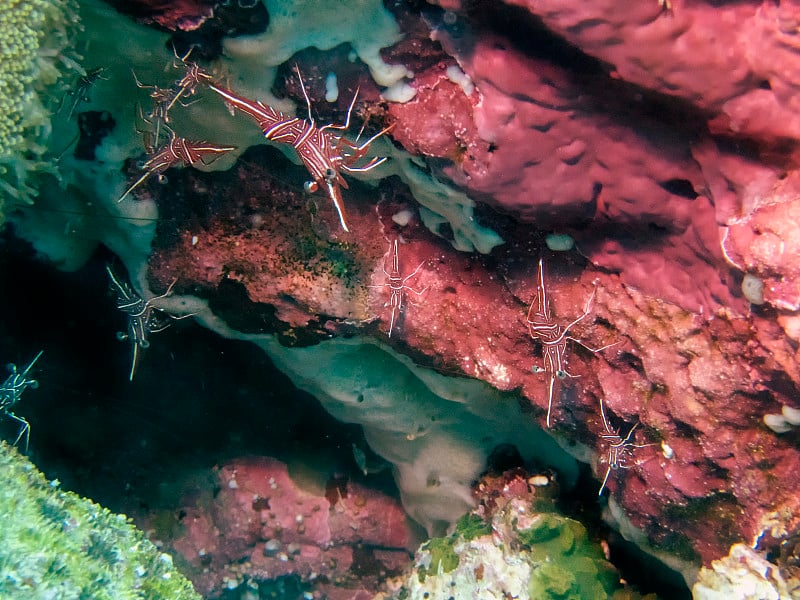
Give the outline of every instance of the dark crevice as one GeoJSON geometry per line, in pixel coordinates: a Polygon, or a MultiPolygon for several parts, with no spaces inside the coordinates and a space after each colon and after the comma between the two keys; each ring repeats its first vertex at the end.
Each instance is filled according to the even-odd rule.
{"type": "Polygon", "coordinates": [[[678,600],[687,600],[691,598],[691,593],[680,573],[668,567],[657,559],[646,554],[634,544],[626,540],[616,531],[610,528],[603,518],[602,514],[609,491],[598,499],[597,491],[599,484],[592,473],[589,465],[581,463],[579,480],[576,486],[559,497],[558,506],[566,515],[580,521],[586,526],[595,542],[607,542],[611,561],[629,585],[643,594],[654,593],[660,597],[678,600]]]}
{"type": "Polygon", "coordinates": [[[694,188],[693,184],[688,179],[676,179],[678,178],[664,181],[658,182],[660,187],[671,194],[686,198],[693,200],[697,198],[698,195],[694,188]]]}
{"type": "MultiPolygon", "coordinates": [[[[367,447],[360,427],[337,421],[310,395],[298,389],[253,343],[225,339],[185,319],[152,336],[133,381],[127,381],[131,357],[129,341],[119,341],[114,333],[124,328],[124,316],[116,307],[104,266],[115,258],[105,248],[98,251],[83,268],[73,273],[62,273],[37,257],[34,251],[7,228],[0,233],[0,280],[26,293],[0,294],[0,309],[16,318],[0,320],[0,364],[28,362],[39,350],[45,351],[35,366],[39,388],[28,390],[15,410],[32,424],[28,456],[50,478],[58,478],[63,486],[118,512],[137,515],[150,507],[172,505],[177,511],[180,499],[164,495],[173,488],[163,482],[176,482],[199,470],[207,473],[216,464],[243,455],[272,456],[287,463],[301,457],[311,470],[330,470],[360,482],[366,481],[353,460],[352,446],[367,447]]],[[[389,471],[369,477],[368,486],[397,494],[389,471]]]]}
{"type": "Polygon", "coordinates": [[[477,0],[467,5],[466,16],[458,15],[449,23],[444,16],[452,13],[433,8],[425,11],[426,20],[450,39],[457,53],[467,55],[473,51],[474,41],[478,36],[487,37],[487,31],[497,33],[497,48],[512,48],[528,56],[555,66],[570,74],[576,91],[573,103],[586,113],[603,115],[608,119],[635,130],[658,145],[673,139],[683,145],[701,135],[708,135],[707,122],[713,115],[700,109],[687,100],[648,89],[612,76],[615,69],[612,65],[588,54],[548,28],[541,19],[525,8],[477,0]],[[480,34],[473,31],[470,27],[481,28],[480,34]]]}

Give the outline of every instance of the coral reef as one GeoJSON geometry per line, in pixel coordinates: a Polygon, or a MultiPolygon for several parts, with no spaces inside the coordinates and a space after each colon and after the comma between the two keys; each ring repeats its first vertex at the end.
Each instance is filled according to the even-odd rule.
{"type": "Polygon", "coordinates": [[[0,15],[0,34],[3,40],[3,60],[0,66],[0,224],[2,219],[4,201],[12,201],[5,211],[11,210],[15,203],[31,203],[37,194],[37,176],[44,173],[57,174],[54,158],[46,155],[52,130],[52,117],[66,88],[65,79],[82,71],[76,62],[73,47],[75,36],[80,26],[77,16],[77,2],[70,1],[39,0],[30,2],[14,0],[7,4],[0,15]]]}
{"type": "Polygon", "coordinates": [[[729,598],[776,600],[795,597],[800,584],[797,575],[787,581],[775,566],[744,544],[734,544],[728,556],[712,562],[711,567],[702,569],[692,590],[694,600],[709,600],[729,598]]]}
{"type": "MultiPolygon", "coordinates": [[[[17,210],[12,219],[16,233],[65,269],[76,268],[102,243],[120,256],[141,299],[168,288],[157,309],[188,315],[219,335],[252,342],[339,420],[361,425],[370,448],[392,465],[405,510],[432,535],[440,535],[475,503],[469,491],[495,447],[512,443],[526,462],[539,461],[557,471],[562,492],[581,496],[578,462],[590,464],[608,521],[645,550],[678,565],[690,585],[700,570],[741,542],[773,556],[800,533],[796,475],[800,452],[791,422],[800,404],[798,222],[798,13],[795,3],[577,2],[377,2],[351,3],[347,20],[338,4],[271,0],[252,35],[196,43],[197,55],[178,54],[179,30],[223,28],[223,19],[203,4],[182,3],[171,16],[160,3],[141,3],[140,22],[159,23],[169,34],[138,26],[98,2],[83,3],[84,40],[111,64],[78,113],[105,113],[94,125],[61,124],[64,146],[77,127],[81,140],[58,164],[67,188],[45,184],[36,210],[17,210]],[[211,148],[237,148],[214,161],[168,159],[187,168],[156,169],[141,157],[163,140],[152,130],[156,121],[176,140],[207,140],[211,148]],[[232,108],[232,89],[240,105],[280,111],[284,121],[267,132],[232,108]],[[298,151],[309,138],[330,169],[317,172],[298,164],[298,151]],[[347,228],[325,194],[307,191],[341,186],[347,228]],[[168,109],[158,114],[158,92],[174,90],[168,109]],[[345,170],[363,157],[368,168],[345,170]],[[291,125],[290,144],[278,134],[291,125]],[[349,133],[337,128],[351,116],[349,133]]],[[[425,556],[442,555],[437,565],[455,570],[453,554],[471,541],[459,536],[432,541],[425,556]]],[[[251,531],[247,542],[221,552],[231,560],[272,538],[251,531]]],[[[525,547],[519,527],[500,516],[497,525],[525,547]]],[[[556,540],[582,532],[558,519],[556,540]]],[[[267,526],[251,514],[243,529],[267,526]]],[[[241,468],[280,470],[269,462],[241,468]]],[[[235,505],[236,493],[228,490],[221,500],[235,505]]]]}
{"type": "Polygon", "coordinates": [[[762,287],[758,300],[754,304],[768,303],[780,309],[792,312],[800,311],[800,272],[796,257],[800,248],[800,232],[797,225],[800,220],[800,202],[798,198],[800,174],[793,172],[784,179],[776,182],[773,188],[763,191],[763,196],[755,202],[747,213],[728,222],[722,243],[722,248],[729,263],[760,282],[762,287]]]}
{"type": "Polygon", "coordinates": [[[304,490],[288,472],[286,465],[274,459],[254,457],[234,460],[221,466],[208,478],[196,476],[186,488],[192,490],[181,508],[145,517],[145,524],[156,538],[167,544],[183,557],[184,570],[205,597],[217,597],[227,590],[241,589],[265,593],[278,580],[294,580],[301,589],[334,598],[351,598],[369,590],[374,593],[385,578],[400,571],[407,563],[413,535],[402,507],[394,499],[342,478],[329,481],[325,490],[304,490]],[[182,516],[179,524],[173,518],[179,511],[182,516]]]}
{"type": "Polygon", "coordinates": [[[600,547],[589,540],[586,530],[579,522],[560,515],[554,508],[549,487],[553,485],[546,475],[529,477],[521,472],[508,472],[500,476],[487,477],[476,485],[478,508],[459,519],[452,534],[442,538],[433,538],[422,545],[416,555],[415,565],[394,597],[415,599],[448,597],[456,600],[472,598],[597,598],[635,598],[642,597],[631,590],[624,590],[612,565],[606,560],[600,547]]]}
{"type": "Polygon", "coordinates": [[[158,599],[169,598],[177,600],[199,598],[189,582],[174,568],[171,556],[159,551],[122,515],[116,515],[86,499],[60,489],[58,481],[49,481],[26,459],[4,442],[0,442],[0,562],[3,566],[3,577],[0,583],[0,594],[7,598],[80,598],[113,599],[127,598],[158,599]]]}
{"type": "Polygon", "coordinates": [[[118,10],[146,24],[154,24],[169,30],[178,30],[191,31],[199,29],[206,21],[214,15],[215,3],[207,0],[184,0],[176,2],[165,2],[161,0],[139,0],[122,2],[114,0],[108,2],[118,10]]]}
{"type": "MultiPolygon", "coordinates": [[[[556,382],[553,428],[564,432],[579,426],[574,438],[607,454],[597,398],[604,397],[611,426],[627,430],[639,420],[637,444],[650,446],[636,450],[630,469],[615,470],[608,486],[624,494],[623,504],[636,525],[648,531],[656,543],[678,548],[689,530],[687,517],[701,529],[691,536],[700,555],[712,559],[737,539],[753,540],[759,535],[763,513],[797,500],[784,494],[790,487],[797,449],[758,425],[767,409],[762,399],[767,390],[784,405],[792,405],[792,394],[772,383],[779,372],[797,377],[792,345],[778,334],[780,326],[757,317],[749,320],[720,309],[711,321],[624,285],[619,277],[592,271],[552,255],[547,257],[547,286],[555,319],[565,325],[582,313],[594,288],[591,318],[570,333],[591,347],[618,344],[598,354],[571,347],[564,357],[566,368],[579,379],[556,382]],[[700,524],[711,516],[729,525],[708,531],[700,524]],[[765,464],[761,456],[772,456],[776,463],[765,464]],[[742,433],[749,419],[755,426],[742,433]],[[661,452],[662,440],[672,452],[661,452]]],[[[158,244],[150,267],[162,286],[181,275],[178,290],[191,281],[196,293],[210,297],[216,313],[236,330],[262,335],[272,332],[287,346],[304,346],[364,327],[368,332],[388,334],[390,313],[383,269],[390,258],[383,236],[384,226],[367,212],[355,186],[348,193],[353,231],[373,231],[359,242],[339,240],[326,226],[320,239],[320,220],[337,221],[329,206],[312,220],[304,206],[269,178],[247,178],[236,168],[232,181],[246,181],[244,198],[253,199],[233,204],[228,200],[233,193],[212,178],[186,172],[186,187],[207,190],[201,214],[167,211],[168,218],[196,223],[178,239],[158,244]],[[231,307],[270,305],[270,311],[252,322],[239,310],[222,309],[240,297],[231,307]],[[255,266],[248,260],[265,249],[273,259],[255,266]]],[[[412,204],[387,185],[384,192],[385,230],[401,233],[407,243],[399,245],[400,266],[406,274],[422,263],[414,285],[429,288],[421,303],[411,298],[391,339],[423,365],[478,378],[501,390],[521,389],[543,418],[547,407],[549,378],[531,371],[531,366],[542,362],[523,322],[527,305],[535,294],[536,268],[527,247],[511,244],[494,251],[491,262],[454,253],[422,227],[412,204]],[[400,229],[390,218],[409,210],[413,219],[400,229]]],[[[358,406],[359,392],[336,392],[330,409],[336,415],[338,401],[358,406]]],[[[370,417],[349,413],[347,417],[363,423],[370,417]]],[[[191,312],[204,313],[208,309],[193,305],[191,312]]],[[[297,362],[289,360],[286,368],[295,372],[297,362]]],[[[370,386],[358,383],[344,390],[370,386]]]]}

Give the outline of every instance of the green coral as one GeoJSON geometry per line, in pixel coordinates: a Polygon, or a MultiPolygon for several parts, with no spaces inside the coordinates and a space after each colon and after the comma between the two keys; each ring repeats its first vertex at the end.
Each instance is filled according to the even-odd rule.
{"type": "Polygon", "coordinates": [[[556,512],[552,504],[529,497],[508,499],[487,519],[477,510],[460,518],[452,535],[430,540],[420,547],[414,569],[407,578],[404,587],[394,595],[413,599],[436,598],[489,598],[512,597],[520,599],[567,600],[635,599],[640,597],[636,592],[621,585],[618,573],[605,558],[599,546],[591,542],[583,525],[556,512]]]}
{"type": "Polygon", "coordinates": [[[426,542],[421,546],[420,550],[428,554],[430,558],[428,566],[420,566],[418,573],[420,581],[424,582],[427,575],[435,575],[439,573],[449,573],[458,567],[459,563],[459,559],[454,547],[456,541],[456,537],[447,537],[443,538],[434,538],[426,542]]]}
{"type": "Polygon", "coordinates": [[[173,566],[171,557],[158,551],[127,519],[73,493],[60,490],[56,482],[50,482],[24,457],[4,442],[0,442],[0,586],[0,597],[21,599],[32,598],[56,598],[63,600],[90,598],[97,600],[159,599],[184,600],[200,598],[191,585],[173,566]]]}
{"type": "Polygon", "coordinates": [[[467,541],[471,540],[484,535],[491,534],[491,526],[482,519],[479,515],[472,513],[467,513],[456,522],[455,532],[467,541]]]}
{"type": "Polygon", "coordinates": [[[474,539],[491,533],[491,527],[479,516],[473,513],[467,513],[457,521],[454,534],[448,537],[434,538],[426,542],[421,546],[420,550],[428,554],[430,559],[425,566],[420,566],[418,570],[419,579],[423,582],[428,575],[435,575],[439,573],[449,573],[459,566],[459,558],[455,548],[456,543],[460,541],[470,541],[474,539]]]}
{"type": "Polygon", "coordinates": [[[50,119],[54,107],[59,103],[59,86],[65,73],[80,70],[76,62],[68,56],[74,36],[78,29],[77,4],[74,0],[7,0],[0,12],[0,47],[3,59],[0,63],[0,193],[0,215],[4,196],[17,201],[29,202],[36,193],[31,180],[31,172],[54,171],[53,163],[43,159],[52,128],[50,119]]]}
{"type": "Polygon", "coordinates": [[[606,561],[599,547],[590,543],[585,528],[581,523],[555,513],[537,515],[524,529],[518,529],[518,539],[529,552],[529,558],[536,566],[532,572],[529,587],[531,597],[560,599],[602,599],[608,597],[618,581],[618,577],[612,565],[606,561]]]}

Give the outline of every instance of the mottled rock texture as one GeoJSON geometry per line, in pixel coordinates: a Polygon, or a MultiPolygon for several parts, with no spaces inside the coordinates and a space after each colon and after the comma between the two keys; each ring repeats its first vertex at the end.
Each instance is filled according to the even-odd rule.
{"type": "Polygon", "coordinates": [[[231,460],[207,474],[200,474],[185,485],[187,492],[180,509],[180,527],[164,528],[164,518],[155,514],[147,519],[154,535],[182,557],[184,570],[204,596],[218,597],[227,588],[258,589],[262,583],[267,594],[267,581],[291,578],[303,589],[316,589],[332,598],[352,598],[369,589],[373,594],[386,575],[398,571],[408,562],[412,535],[402,508],[396,500],[343,478],[329,480],[325,489],[317,490],[308,484],[299,484],[283,462],[263,456],[231,460]]]}
{"type": "MultiPolygon", "coordinates": [[[[251,149],[231,171],[222,174],[174,173],[169,187],[147,186],[158,197],[163,217],[151,265],[153,280],[164,287],[179,276],[176,290],[209,298],[214,311],[239,331],[276,333],[284,344],[311,344],[333,335],[375,335],[419,363],[453,375],[479,378],[519,396],[542,424],[552,392],[554,434],[597,450],[598,483],[608,467],[610,431],[623,439],[638,422],[623,468],[612,470],[607,486],[632,521],[658,549],[704,563],[727,554],[732,543],[760,541],[765,550],[798,533],[796,480],[800,454],[796,432],[779,435],[763,425],[762,416],[798,404],[799,285],[796,146],[800,133],[796,89],[800,64],[797,3],[672,3],[576,2],[450,2],[422,8],[420,14],[401,3],[390,3],[407,37],[383,53],[386,61],[405,63],[417,95],[404,105],[371,99],[356,106],[358,116],[374,115],[371,129],[393,122],[392,140],[417,158],[420,167],[478,201],[475,218],[507,241],[488,255],[458,253],[449,245],[446,225],[431,234],[411,190],[395,176],[370,185],[353,180],[344,194],[351,233],[342,232],[327,197],[302,193],[306,172],[273,149],[251,149]],[[556,369],[538,371],[552,346],[531,338],[525,316],[537,293],[537,263],[542,257],[550,320],[569,336],[556,369]],[[764,304],[751,307],[740,288],[745,273],[762,280],[764,304]],[[577,244],[569,253],[550,252],[546,243],[550,233],[569,233],[577,244]],[[403,288],[388,286],[396,239],[398,266],[403,288]],[[590,315],[570,327],[588,308],[590,315]]],[[[300,89],[287,84],[286,92],[304,105],[300,89]]],[[[319,87],[310,91],[312,105],[324,104],[319,87]]],[[[340,88],[355,87],[340,77],[340,88]]]]}

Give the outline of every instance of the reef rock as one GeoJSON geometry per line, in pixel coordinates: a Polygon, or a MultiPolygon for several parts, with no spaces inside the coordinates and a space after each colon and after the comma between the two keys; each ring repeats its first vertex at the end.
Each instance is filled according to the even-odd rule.
{"type": "Polygon", "coordinates": [[[355,597],[359,590],[371,588],[374,594],[381,580],[403,568],[408,560],[412,534],[401,506],[389,497],[344,479],[330,481],[326,490],[310,491],[303,488],[290,476],[284,463],[267,457],[232,460],[216,469],[204,486],[193,485],[180,510],[180,527],[165,526],[164,517],[154,514],[146,518],[154,535],[183,558],[187,574],[203,595],[216,597],[227,589],[258,590],[262,585],[266,594],[270,586],[293,585],[301,590],[323,589],[330,598],[355,597]]]}
{"type": "Polygon", "coordinates": [[[732,546],[729,556],[713,561],[711,568],[703,568],[700,573],[692,591],[694,600],[709,600],[729,598],[733,597],[764,600],[775,600],[796,597],[796,592],[800,584],[796,574],[787,581],[779,570],[775,569],[775,565],[769,562],[750,548],[742,544],[732,546]]]}
{"type": "MultiPolygon", "coordinates": [[[[430,38],[442,44],[440,54],[428,49],[415,65],[408,38],[384,56],[406,59],[415,93],[411,101],[370,109],[395,124],[390,135],[408,151],[426,159],[430,174],[424,187],[398,168],[403,159],[393,152],[396,175],[372,188],[354,182],[344,194],[352,233],[337,231],[335,214],[325,197],[313,198],[314,213],[295,187],[306,175],[275,155],[257,151],[225,178],[187,174],[182,187],[204,191],[178,205],[161,203],[168,219],[192,225],[172,231],[162,226],[150,266],[162,286],[180,276],[179,288],[211,297],[215,312],[241,331],[277,334],[285,345],[307,345],[334,336],[364,334],[380,338],[424,366],[449,374],[479,378],[498,389],[519,392],[540,420],[551,412],[554,433],[597,450],[596,469],[635,526],[646,532],[651,544],[702,562],[721,556],[736,540],[752,543],[763,534],[765,515],[798,509],[792,472],[800,457],[794,444],[762,426],[763,415],[795,405],[800,382],[791,323],[776,312],[796,305],[792,176],[781,183],[775,165],[764,160],[777,149],[765,126],[720,130],[720,117],[741,95],[758,94],[757,75],[739,75],[727,62],[737,56],[707,53],[693,63],[695,52],[672,53],[688,38],[698,43],[711,23],[674,2],[669,9],[652,6],[567,9],[491,7],[481,3],[460,12],[425,12],[430,38]],[[430,205],[420,206],[415,199],[441,179],[505,214],[479,209],[480,224],[498,232],[506,243],[485,256],[457,252],[449,245],[447,224],[430,228],[430,205]],[[550,350],[533,329],[537,322],[557,325],[568,338],[556,367],[546,365],[550,350]],[[630,66],[645,61],[626,40],[644,32],[660,45],[648,48],[647,60],[664,66],[658,82],[630,66]],[[763,280],[765,308],[750,310],[741,285],[744,271],[763,280]],[[571,235],[580,254],[550,252],[546,247],[554,233],[571,235]],[[528,307],[546,293],[550,317],[545,321],[528,307]],[[503,26],[511,18],[538,43],[528,42],[503,26]],[[750,137],[752,149],[742,155],[728,141],[750,137]],[[597,26],[588,13],[604,15],[608,27],[597,26]],[[718,69],[728,79],[705,80],[705,74],[718,69]],[[624,461],[613,444],[624,441],[624,461]],[[755,202],[756,189],[768,195],[755,202]]],[[[715,8],[717,15],[764,30],[764,18],[739,6],[715,8]]],[[[422,48],[432,48],[411,15],[398,17],[422,48]]]]}
{"type": "MultiPolygon", "coordinates": [[[[700,568],[742,542],[773,554],[800,531],[797,430],[766,426],[764,416],[791,413],[800,404],[798,223],[797,3],[600,2],[442,2],[442,6],[359,0],[352,22],[337,12],[271,11],[269,27],[257,36],[224,40],[224,57],[202,66],[249,101],[311,119],[330,136],[333,170],[339,169],[349,232],[342,229],[326,186],[341,184],[335,173],[311,174],[288,143],[263,145],[263,129],[200,83],[188,105],[174,105],[169,118],[181,137],[237,147],[214,164],[169,170],[118,204],[126,177],[141,177],[142,142],[134,135],[137,101],[153,103],[148,90],[127,81],[129,95],[108,90],[113,84],[98,80],[91,108],[113,111],[122,122],[98,147],[98,158],[88,170],[82,159],[63,157],[75,184],[50,204],[100,211],[103,226],[59,214],[15,216],[16,230],[55,257],[102,242],[120,254],[142,296],[158,296],[158,307],[195,318],[220,334],[253,341],[294,377],[296,385],[324,396],[323,403],[336,416],[363,425],[374,450],[394,465],[405,507],[433,533],[456,520],[472,502],[468,491],[495,445],[529,444],[522,456],[561,465],[565,494],[577,481],[575,460],[592,463],[598,491],[612,496],[638,542],[700,568]],[[378,396],[385,429],[371,428],[378,396]],[[343,168],[356,154],[369,169],[343,168]]],[[[201,544],[186,546],[226,557],[246,557],[267,572],[263,549],[268,538],[252,501],[223,490],[223,500],[247,509],[238,550],[210,548],[216,520],[198,515],[201,544]]],[[[169,87],[191,63],[173,66],[162,39],[117,49],[148,84],[169,87]]],[[[305,541],[309,557],[334,539],[331,524],[311,511],[305,541]]]]}
{"type": "Polygon", "coordinates": [[[423,544],[417,553],[414,564],[403,585],[392,597],[416,599],[447,597],[457,600],[476,598],[514,597],[522,600],[530,598],[607,598],[616,593],[631,599],[641,597],[630,589],[624,591],[618,575],[605,558],[601,547],[590,542],[585,528],[578,522],[558,514],[554,508],[548,487],[552,485],[544,474],[528,478],[523,472],[508,472],[500,476],[490,476],[478,483],[475,490],[479,507],[459,520],[450,536],[431,539],[423,544]]]}

